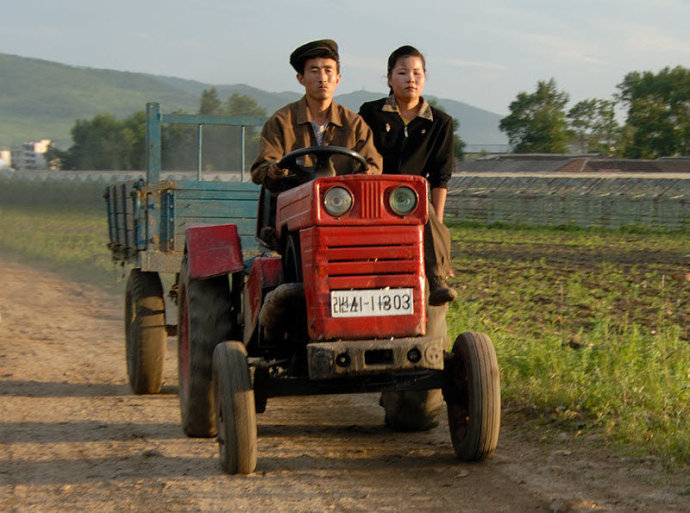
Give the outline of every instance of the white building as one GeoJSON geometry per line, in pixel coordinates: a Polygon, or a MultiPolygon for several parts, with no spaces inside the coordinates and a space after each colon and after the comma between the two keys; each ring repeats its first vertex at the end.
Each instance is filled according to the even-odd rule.
{"type": "Polygon", "coordinates": [[[11,153],[9,150],[3,149],[1,150],[0,151],[0,170],[6,170],[10,168],[11,162],[11,153]]]}
{"type": "Polygon", "coordinates": [[[43,139],[37,142],[32,141],[11,147],[11,164],[14,169],[19,170],[43,170],[48,169],[48,165],[45,159],[45,153],[53,142],[49,139],[43,139]]]}

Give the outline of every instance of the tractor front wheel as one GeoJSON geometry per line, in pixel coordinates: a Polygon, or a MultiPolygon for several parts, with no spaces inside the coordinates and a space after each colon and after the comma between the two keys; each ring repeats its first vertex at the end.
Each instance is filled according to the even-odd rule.
{"type": "Polygon", "coordinates": [[[219,344],[215,349],[213,359],[213,385],[215,400],[216,420],[220,465],[227,474],[250,474],[255,470],[257,461],[257,430],[254,392],[252,387],[245,346],[241,342],[232,341],[219,344]]]}
{"type": "Polygon", "coordinates": [[[491,339],[483,333],[467,332],[461,334],[454,343],[451,356],[446,362],[446,385],[443,391],[448,411],[448,419],[452,443],[457,457],[464,461],[479,461],[491,456],[497,445],[500,427],[501,404],[499,371],[497,358],[491,339]]]}

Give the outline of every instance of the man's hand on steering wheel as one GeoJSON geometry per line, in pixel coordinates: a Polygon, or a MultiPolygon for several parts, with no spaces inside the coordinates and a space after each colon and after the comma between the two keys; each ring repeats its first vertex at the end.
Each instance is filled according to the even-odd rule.
{"type": "Polygon", "coordinates": [[[273,180],[278,180],[285,177],[290,172],[286,169],[279,168],[277,161],[273,160],[268,162],[268,166],[267,175],[273,180]]]}
{"type": "Polygon", "coordinates": [[[338,146],[314,146],[303,148],[292,151],[285,155],[276,165],[279,169],[288,171],[287,175],[283,174],[280,176],[295,176],[305,182],[321,176],[334,176],[336,172],[333,166],[331,159],[334,155],[342,156],[354,161],[357,167],[355,172],[366,173],[369,168],[367,161],[358,153],[350,149],[338,146]],[[307,167],[299,163],[297,159],[308,154],[313,157],[315,162],[313,167],[307,167]]]}

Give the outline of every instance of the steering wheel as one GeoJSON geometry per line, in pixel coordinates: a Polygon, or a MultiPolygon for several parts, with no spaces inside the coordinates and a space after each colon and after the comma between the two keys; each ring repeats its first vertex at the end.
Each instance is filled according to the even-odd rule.
{"type": "Polygon", "coordinates": [[[302,183],[305,183],[318,177],[329,176],[337,175],[330,157],[334,155],[341,155],[349,158],[355,161],[360,165],[356,172],[364,172],[368,167],[367,161],[358,153],[353,150],[344,147],[336,146],[313,146],[295,150],[285,155],[277,164],[281,169],[286,169],[291,173],[285,178],[290,178],[290,174],[302,183]],[[312,155],[315,159],[315,165],[312,167],[307,167],[297,163],[297,159],[305,155],[312,155]]]}

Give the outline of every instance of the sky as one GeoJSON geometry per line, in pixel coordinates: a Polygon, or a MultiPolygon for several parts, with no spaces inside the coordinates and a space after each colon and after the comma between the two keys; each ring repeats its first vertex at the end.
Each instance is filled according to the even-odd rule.
{"type": "Polygon", "coordinates": [[[572,103],[589,98],[611,99],[627,73],[634,71],[657,72],[665,67],[690,66],[690,0],[429,0],[421,1],[399,0],[118,0],[110,2],[99,0],[0,0],[0,53],[38,58],[70,65],[173,76],[216,85],[245,84],[273,92],[302,91],[288,62],[290,51],[306,41],[332,37],[339,43],[342,78],[336,94],[362,90],[386,93],[386,64],[389,53],[403,44],[411,44],[425,54],[427,67],[426,94],[456,100],[502,115],[509,113],[509,105],[520,92],[534,92],[539,81],[555,79],[559,91],[568,93],[572,103]]]}

